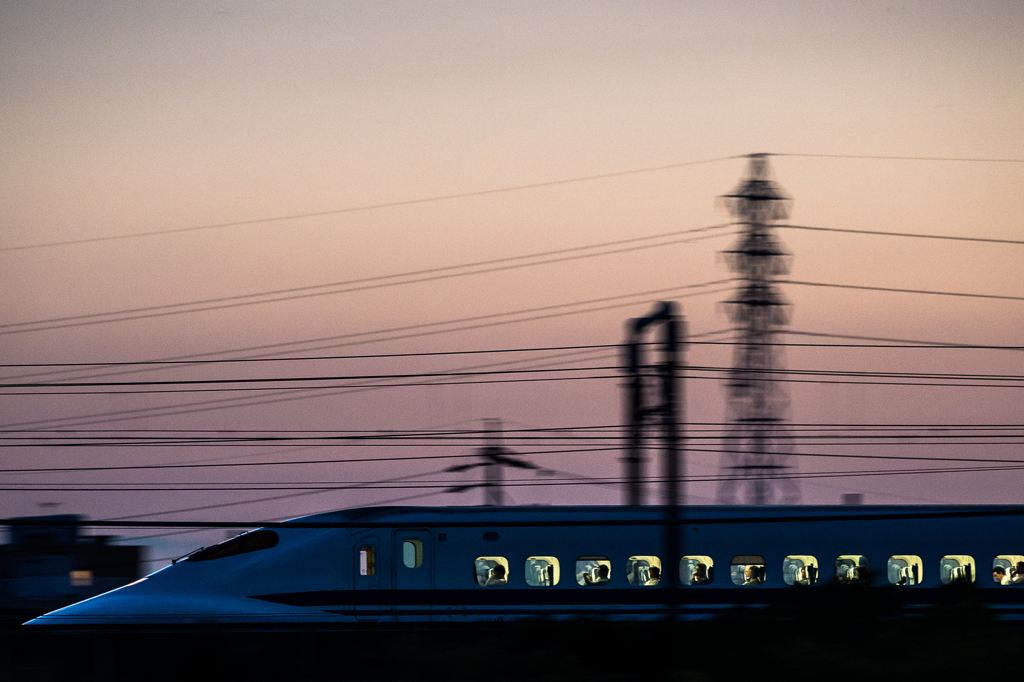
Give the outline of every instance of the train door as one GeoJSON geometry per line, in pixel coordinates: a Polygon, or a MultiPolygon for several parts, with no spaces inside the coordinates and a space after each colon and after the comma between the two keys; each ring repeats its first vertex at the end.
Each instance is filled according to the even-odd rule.
{"type": "Polygon", "coordinates": [[[378,594],[381,586],[381,567],[385,566],[380,555],[380,543],[376,537],[365,537],[357,540],[354,549],[355,553],[353,563],[354,583],[353,587],[357,593],[354,608],[356,619],[363,621],[375,621],[380,619],[381,606],[377,603],[380,600],[369,597],[368,593],[378,594]]]}
{"type": "Polygon", "coordinates": [[[431,620],[429,597],[428,591],[432,590],[434,582],[434,566],[432,540],[432,533],[428,530],[402,530],[394,531],[393,544],[393,589],[407,592],[406,596],[396,591],[396,620],[404,622],[423,622],[431,620]]]}

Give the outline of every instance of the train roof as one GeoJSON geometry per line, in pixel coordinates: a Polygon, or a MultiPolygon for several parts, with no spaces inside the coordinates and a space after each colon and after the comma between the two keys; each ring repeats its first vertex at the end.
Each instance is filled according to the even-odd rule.
{"type": "MultiPolygon", "coordinates": [[[[371,507],[335,511],[291,519],[285,523],[404,525],[438,525],[471,523],[476,524],[496,523],[509,524],[539,522],[589,523],[602,522],[661,522],[665,517],[665,508],[661,506],[559,506],[534,505],[530,506],[460,506],[438,507],[393,506],[371,507]]],[[[888,517],[894,515],[916,517],[951,517],[1024,515],[1024,506],[1016,505],[855,505],[727,506],[699,505],[677,508],[680,521],[687,522],[733,519],[819,519],[823,517],[888,517]]]]}

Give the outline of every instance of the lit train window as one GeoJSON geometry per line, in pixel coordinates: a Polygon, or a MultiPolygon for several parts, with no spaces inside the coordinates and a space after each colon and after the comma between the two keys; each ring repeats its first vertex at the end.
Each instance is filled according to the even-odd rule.
{"type": "Polygon", "coordinates": [[[1001,585],[1024,585],[1024,555],[998,555],[993,562],[993,580],[1001,585]]]}
{"type": "Polygon", "coordinates": [[[657,556],[631,556],[627,562],[627,577],[630,584],[636,586],[655,586],[661,583],[661,561],[657,556]]]}
{"type": "Polygon", "coordinates": [[[759,585],[764,582],[766,576],[765,569],[766,569],[764,557],[756,555],[740,555],[732,558],[730,570],[732,580],[734,584],[744,586],[759,585]]]}
{"type": "Polygon", "coordinates": [[[697,555],[685,556],[680,560],[680,579],[684,585],[697,586],[710,584],[714,578],[714,562],[709,556],[697,555]]]}
{"type": "Polygon", "coordinates": [[[90,570],[72,570],[70,573],[70,586],[93,586],[93,572],[90,570]]]}
{"type": "Polygon", "coordinates": [[[818,571],[818,564],[815,557],[807,555],[793,555],[785,557],[783,564],[783,576],[786,584],[793,586],[807,586],[812,585],[817,581],[818,571]]]}
{"type": "Polygon", "coordinates": [[[363,546],[359,548],[359,575],[364,576],[371,576],[375,575],[375,546],[363,546]]]}
{"type": "Polygon", "coordinates": [[[889,558],[887,568],[888,581],[893,585],[906,586],[918,585],[921,581],[922,577],[922,562],[919,556],[912,555],[895,555],[889,558]]]}
{"type": "Polygon", "coordinates": [[[836,560],[836,578],[839,583],[845,584],[864,583],[870,581],[870,564],[868,558],[863,555],[841,555],[836,560]]]}
{"type": "Polygon", "coordinates": [[[588,586],[600,586],[608,583],[611,575],[611,563],[605,556],[586,556],[579,557],[576,563],[576,575],[578,584],[588,586]]]}
{"type": "Polygon", "coordinates": [[[492,557],[478,557],[475,561],[475,580],[477,585],[486,587],[503,586],[507,584],[508,578],[508,561],[503,557],[490,556],[492,557]]]}
{"type": "Polygon", "coordinates": [[[271,530],[260,530],[256,531],[246,532],[218,544],[201,549],[187,556],[182,560],[192,562],[214,560],[240,554],[252,552],[270,548],[278,545],[278,534],[271,530]]]}
{"type": "Polygon", "coordinates": [[[945,555],[940,561],[940,577],[943,584],[964,583],[973,583],[976,576],[976,564],[972,557],[965,555],[945,555]]]}
{"type": "Polygon", "coordinates": [[[560,577],[558,559],[552,556],[531,556],[526,561],[524,572],[527,584],[531,586],[553,586],[558,584],[560,577]]]}
{"type": "Polygon", "coordinates": [[[417,568],[421,566],[423,562],[423,544],[421,540],[413,538],[403,541],[403,563],[406,568],[417,568]]]}

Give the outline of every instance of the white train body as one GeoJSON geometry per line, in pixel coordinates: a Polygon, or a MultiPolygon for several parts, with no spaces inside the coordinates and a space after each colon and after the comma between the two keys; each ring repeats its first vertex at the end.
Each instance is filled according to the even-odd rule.
{"type": "Polygon", "coordinates": [[[866,589],[889,589],[905,604],[926,604],[939,600],[957,583],[970,584],[1005,617],[1024,615],[1024,573],[1017,580],[1017,561],[1024,562],[1024,507],[817,507],[680,507],[676,558],[666,556],[666,530],[659,507],[518,507],[376,508],[334,512],[274,524],[193,553],[135,583],[36,618],[29,624],[84,625],[147,623],[328,623],[502,620],[535,616],[635,618],[660,617],[674,600],[684,617],[707,617],[732,606],[772,604],[802,589],[803,598],[833,583],[855,583],[866,589]],[[993,580],[995,566],[1003,567],[1006,579],[993,580]]]}

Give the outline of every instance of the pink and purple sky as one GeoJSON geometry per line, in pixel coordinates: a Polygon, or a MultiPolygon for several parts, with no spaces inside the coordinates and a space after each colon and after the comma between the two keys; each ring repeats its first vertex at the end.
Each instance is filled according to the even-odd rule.
{"type": "MultiPolygon", "coordinates": [[[[734,242],[732,229],[591,257],[524,259],[531,265],[382,286],[315,287],[671,233],[730,222],[718,197],[740,183],[747,153],[770,152],[776,179],[793,199],[791,224],[846,229],[1024,240],[1024,163],[826,158],[806,155],[1024,159],[1024,5],[1018,2],[344,2],[215,2],[3,2],[0,8],[0,248],[2,358],[5,364],[142,362],[169,358],[393,354],[611,344],[621,342],[626,318],[645,314],[658,298],[697,293],[679,300],[693,335],[727,330],[728,287],[684,288],[731,277],[720,253],[734,242]],[[297,289],[320,295],[274,301],[259,293],[297,289]],[[136,319],[111,322],[105,313],[151,308],[136,319]],[[233,298],[200,312],[181,303],[233,298]]],[[[110,386],[79,395],[23,395],[49,389],[4,389],[0,410],[7,437],[5,469],[378,458],[473,452],[472,440],[438,447],[324,445],[39,447],[57,430],[131,429],[136,436],[174,428],[187,433],[472,429],[494,416],[511,429],[608,426],[622,423],[620,380],[606,379],[317,391],[259,405],[205,402],[254,397],[254,392],[110,395],[110,386]]],[[[178,510],[285,495],[288,491],[139,491],[140,487],[376,481],[443,470],[450,460],[384,460],[312,466],[2,474],[7,486],[53,489],[4,491],[0,516],[73,512],[104,519],[172,511],[152,519],[253,520],[280,518],[416,495],[432,489],[338,490],[191,512],[178,510]],[[70,485],[125,489],[70,492],[70,485]]],[[[1024,297],[1024,246],[783,230],[778,235],[793,254],[793,281],[1024,297]]],[[[796,331],[971,344],[1023,346],[1024,301],[784,285],[796,331]]],[[[955,425],[1024,424],[1023,388],[922,387],[809,383],[789,385],[793,423],[955,425]]],[[[503,369],[613,366],[616,354],[608,349],[573,355],[558,352],[192,366],[154,371],[6,367],[5,381],[137,381],[446,372],[516,360],[503,369]]],[[[844,493],[863,493],[866,503],[1019,503],[1024,471],[802,480],[803,502],[836,503],[844,493]]],[[[1022,353],[993,350],[788,348],[784,364],[793,369],[1024,376],[1022,353]]],[[[799,445],[796,451],[1019,459],[1022,439],[942,441],[933,446],[799,445]]],[[[513,503],[619,503],[616,486],[512,487],[513,503]]],[[[619,452],[605,450],[533,457],[562,474],[619,477],[619,452]]],[[[726,418],[722,380],[692,380],[686,385],[688,420],[715,423],[726,418]]],[[[801,456],[804,472],[911,467],[906,461],[839,461],[801,456]]],[[[209,532],[155,540],[154,556],[172,555],[209,542],[209,532]]],[[[686,358],[694,366],[729,366],[729,347],[693,345],[686,358]]],[[[719,471],[715,453],[692,453],[687,472],[710,477],[719,471]]],[[[476,492],[423,496],[412,504],[477,504],[476,492]]],[[[690,502],[713,503],[715,483],[689,485],[690,502]]],[[[474,474],[434,474],[414,481],[469,480],[474,474]]],[[[509,439],[518,451],[544,448],[509,439]]]]}

